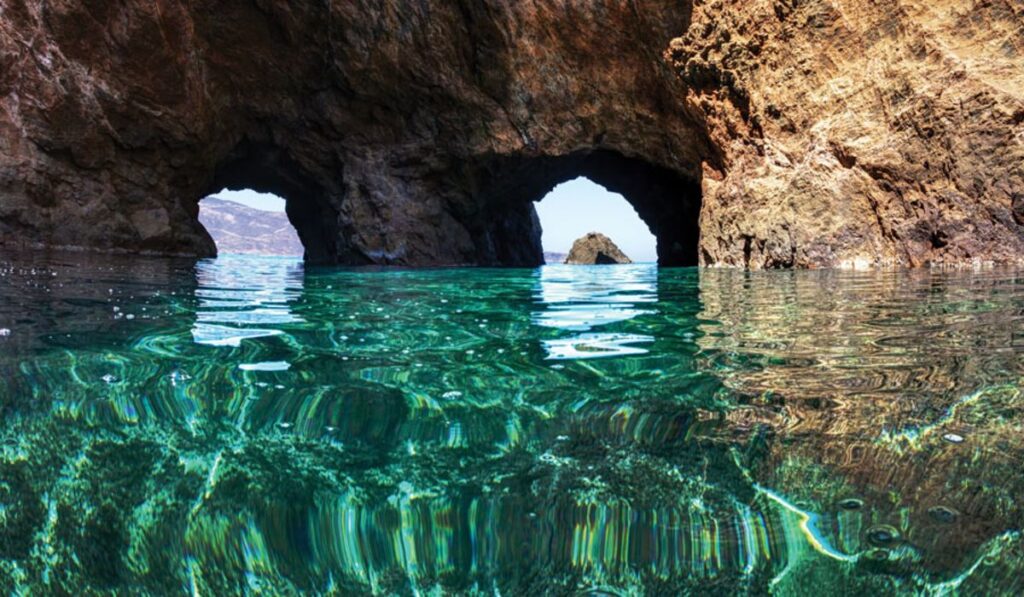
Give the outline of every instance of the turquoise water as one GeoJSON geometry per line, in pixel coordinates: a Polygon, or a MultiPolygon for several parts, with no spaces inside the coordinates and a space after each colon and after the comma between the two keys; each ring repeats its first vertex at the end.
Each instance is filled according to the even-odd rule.
{"type": "Polygon", "coordinates": [[[408,270],[314,269],[286,259],[230,257],[197,262],[57,256],[0,262],[0,586],[14,594],[488,594],[514,595],[741,594],[1021,594],[1024,569],[1021,497],[1024,486],[1024,273],[1014,271],[746,272],[629,266],[408,270]]]}

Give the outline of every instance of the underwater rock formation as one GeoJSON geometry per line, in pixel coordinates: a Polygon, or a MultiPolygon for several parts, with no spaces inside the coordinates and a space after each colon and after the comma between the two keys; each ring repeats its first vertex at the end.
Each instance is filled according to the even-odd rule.
{"type": "Polygon", "coordinates": [[[246,187],[282,195],[310,260],[335,263],[536,265],[542,262],[540,229],[532,204],[558,183],[582,175],[628,198],[657,238],[660,264],[763,267],[1019,260],[1024,250],[1024,231],[1015,197],[1024,181],[1024,8],[1011,0],[969,2],[909,0],[878,5],[861,0],[756,1],[463,2],[450,0],[286,4],[232,0],[213,6],[131,0],[117,4],[26,0],[0,1],[0,244],[210,255],[216,248],[198,220],[198,200],[222,188],[246,187]]]}
{"type": "Polygon", "coordinates": [[[603,234],[595,232],[591,232],[573,242],[574,243],[565,261],[566,264],[583,265],[627,264],[633,261],[624,254],[612,240],[603,234]]]}

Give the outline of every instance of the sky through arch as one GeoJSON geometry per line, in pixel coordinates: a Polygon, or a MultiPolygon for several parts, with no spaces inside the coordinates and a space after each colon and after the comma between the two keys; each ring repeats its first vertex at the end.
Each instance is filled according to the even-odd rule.
{"type": "MultiPolygon", "coordinates": [[[[558,185],[535,205],[543,230],[542,244],[545,252],[568,253],[574,240],[592,231],[600,232],[609,237],[635,262],[657,262],[656,238],[623,195],[611,192],[583,176],[558,185]]],[[[258,193],[249,189],[239,190],[225,190],[215,193],[217,198],[238,203],[256,209],[272,212],[284,212],[285,200],[270,193],[258,193]]]]}
{"type": "Polygon", "coordinates": [[[621,250],[635,262],[657,262],[656,239],[647,226],[629,203],[622,195],[611,192],[583,176],[558,185],[535,205],[543,229],[542,244],[546,253],[568,253],[574,240],[590,232],[600,232],[612,239],[621,250]]]}

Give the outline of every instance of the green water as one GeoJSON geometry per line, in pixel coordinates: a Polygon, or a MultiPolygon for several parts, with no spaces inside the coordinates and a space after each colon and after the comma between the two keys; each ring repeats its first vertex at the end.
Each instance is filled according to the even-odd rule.
{"type": "Polygon", "coordinates": [[[339,594],[609,595],[744,594],[1017,594],[1024,593],[1021,496],[1024,489],[1024,273],[1004,270],[969,272],[745,272],[626,266],[381,271],[307,268],[293,260],[241,257],[194,262],[57,256],[0,262],[0,586],[12,594],[339,594]]]}

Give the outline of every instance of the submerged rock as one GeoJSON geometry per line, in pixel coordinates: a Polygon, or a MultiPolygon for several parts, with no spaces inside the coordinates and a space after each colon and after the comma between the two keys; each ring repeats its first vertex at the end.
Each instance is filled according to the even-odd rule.
{"type": "Polygon", "coordinates": [[[566,264],[580,265],[605,264],[625,264],[632,263],[629,257],[624,254],[611,239],[601,233],[591,232],[575,241],[565,261],[566,264]]]}

